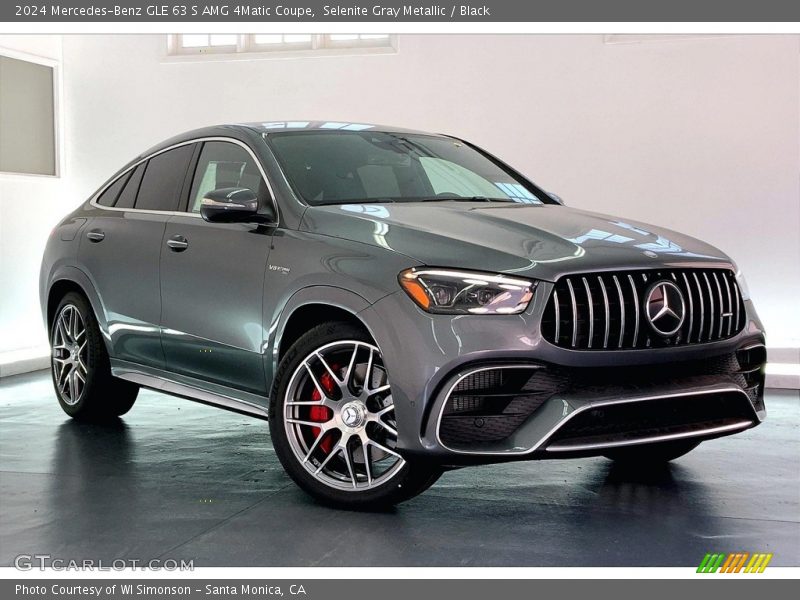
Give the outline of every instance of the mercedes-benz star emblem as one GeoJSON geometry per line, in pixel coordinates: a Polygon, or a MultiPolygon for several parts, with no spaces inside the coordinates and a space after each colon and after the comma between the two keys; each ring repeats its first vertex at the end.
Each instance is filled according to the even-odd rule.
{"type": "Polygon", "coordinates": [[[343,406],[341,413],[341,418],[344,425],[355,430],[364,424],[365,420],[366,407],[360,401],[354,401],[343,406]]]}
{"type": "Polygon", "coordinates": [[[357,410],[353,407],[347,407],[343,412],[343,419],[345,423],[349,426],[354,426],[358,424],[359,419],[359,415],[357,410]]]}
{"type": "Polygon", "coordinates": [[[648,291],[645,301],[645,312],[650,325],[655,332],[666,337],[676,334],[683,324],[686,311],[684,297],[678,286],[669,281],[658,281],[648,291]]]}

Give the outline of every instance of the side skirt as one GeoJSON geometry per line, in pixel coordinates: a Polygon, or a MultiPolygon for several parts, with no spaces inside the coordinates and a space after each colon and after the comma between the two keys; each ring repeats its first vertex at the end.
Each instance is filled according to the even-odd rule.
{"type": "Polygon", "coordinates": [[[268,420],[268,398],[191,378],[117,359],[111,359],[111,371],[113,376],[153,390],[264,420],[268,420]]]}

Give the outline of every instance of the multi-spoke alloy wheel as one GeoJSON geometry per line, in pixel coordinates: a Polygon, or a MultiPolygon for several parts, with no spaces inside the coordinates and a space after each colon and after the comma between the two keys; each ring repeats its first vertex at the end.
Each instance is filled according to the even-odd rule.
{"type": "Polygon", "coordinates": [[[395,475],[404,465],[404,460],[394,449],[397,439],[396,423],[389,381],[378,348],[371,344],[355,340],[343,340],[324,345],[304,358],[291,377],[284,404],[284,426],[294,454],[307,471],[324,484],[343,490],[368,489],[382,484],[395,475]]]}
{"type": "Polygon", "coordinates": [[[55,384],[64,402],[69,405],[74,405],[79,401],[86,387],[88,373],[87,362],[87,339],[85,323],[78,309],[72,304],[66,304],[61,309],[56,319],[52,342],[52,365],[55,384]]]}
{"type": "Polygon", "coordinates": [[[134,404],[139,388],[133,383],[114,378],[111,373],[110,362],[95,314],[85,296],[76,292],[69,292],[62,298],[55,311],[50,333],[52,376],[59,403],[64,411],[73,418],[90,419],[101,419],[119,416],[126,413],[134,404]]]}
{"type": "Polygon", "coordinates": [[[270,395],[270,429],[274,448],[284,468],[300,487],[323,502],[347,508],[379,508],[402,502],[422,492],[435,482],[443,471],[438,465],[405,458],[398,447],[398,423],[392,389],[381,351],[362,328],[350,323],[330,322],[315,326],[296,340],[281,361],[270,395]]]}

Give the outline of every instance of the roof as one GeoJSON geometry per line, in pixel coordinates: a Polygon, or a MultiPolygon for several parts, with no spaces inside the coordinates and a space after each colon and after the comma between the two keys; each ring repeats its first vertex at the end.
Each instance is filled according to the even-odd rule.
{"type": "Polygon", "coordinates": [[[316,130],[329,131],[372,131],[398,133],[412,133],[423,134],[427,132],[404,128],[360,122],[292,120],[290,121],[274,121],[247,123],[241,124],[264,133],[279,131],[283,132],[316,130]]]}
{"type": "Polygon", "coordinates": [[[222,136],[230,136],[236,131],[239,135],[233,137],[246,137],[274,132],[331,131],[373,131],[387,133],[397,133],[433,135],[427,132],[398,127],[358,122],[332,121],[291,120],[289,121],[268,121],[224,124],[205,127],[184,132],[158,143],[141,154],[135,160],[145,157],[169,147],[199,138],[222,136]]]}

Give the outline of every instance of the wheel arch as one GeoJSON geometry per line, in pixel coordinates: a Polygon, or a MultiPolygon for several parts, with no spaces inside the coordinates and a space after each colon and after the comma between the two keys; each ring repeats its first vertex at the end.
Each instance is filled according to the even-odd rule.
{"type": "Polygon", "coordinates": [[[45,303],[45,317],[48,335],[49,337],[56,310],[61,299],[68,293],[73,291],[81,294],[88,300],[103,335],[104,342],[110,354],[111,350],[108,339],[108,331],[106,315],[101,299],[88,277],[81,271],[74,267],[65,267],[54,274],[48,287],[45,303]]]}
{"type": "Polygon", "coordinates": [[[378,342],[372,327],[359,313],[371,305],[368,301],[356,293],[340,288],[329,286],[311,286],[300,290],[292,295],[279,315],[270,344],[271,352],[266,358],[265,365],[267,380],[270,385],[281,359],[296,340],[304,333],[320,323],[331,321],[343,321],[364,329],[377,344],[378,342]]]}
{"type": "Polygon", "coordinates": [[[52,329],[56,310],[62,298],[67,294],[71,292],[76,292],[85,297],[87,296],[82,287],[74,281],[69,279],[61,279],[53,282],[48,292],[46,311],[46,324],[48,332],[52,329]]]}

